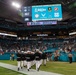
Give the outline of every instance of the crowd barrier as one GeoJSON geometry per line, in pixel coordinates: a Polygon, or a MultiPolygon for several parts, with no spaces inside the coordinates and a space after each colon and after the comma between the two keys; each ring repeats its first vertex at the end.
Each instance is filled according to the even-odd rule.
{"type": "Polygon", "coordinates": [[[14,53],[5,53],[1,55],[0,56],[0,60],[10,60],[11,54],[14,54],[15,60],[16,58],[16,54],[14,53]]]}
{"type": "MultiPolygon", "coordinates": [[[[59,61],[63,61],[68,62],[69,61],[68,54],[63,52],[61,52],[59,57],[58,58],[59,61]]],[[[0,60],[10,60],[11,55],[12,53],[5,53],[2,55],[0,55],[0,60]]],[[[76,59],[76,52],[71,53],[73,54],[72,61],[74,61],[75,63],[76,59]]],[[[52,54],[51,59],[52,60],[54,60],[54,54],[52,54]]],[[[13,53],[15,55],[14,58],[16,59],[18,57],[16,57],[16,53],[13,53]]]]}

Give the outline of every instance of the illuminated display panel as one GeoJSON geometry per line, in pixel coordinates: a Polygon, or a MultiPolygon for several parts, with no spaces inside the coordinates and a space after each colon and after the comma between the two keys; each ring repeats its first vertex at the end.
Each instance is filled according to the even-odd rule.
{"type": "Polygon", "coordinates": [[[61,4],[54,4],[52,5],[45,5],[31,6],[26,6],[22,8],[23,16],[23,22],[27,24],[27,26],[41,25],[56,25],[58,20],[62,20],[62,11],[61,4]]]}
{"type": "Polygon", "coordinates": [[[42,5],[36,6],[32,6],[32,21],[46,20],[62,20],[62,11],[61,4],[54,4],[52,5],[42,5]]]}
{"type": "Polygon", "coordinates": [[[34,22],[27,22],[27,26],[31,26],[42,25],[56,25],[57,23],[57,21],[38,21],[34,22]]]}

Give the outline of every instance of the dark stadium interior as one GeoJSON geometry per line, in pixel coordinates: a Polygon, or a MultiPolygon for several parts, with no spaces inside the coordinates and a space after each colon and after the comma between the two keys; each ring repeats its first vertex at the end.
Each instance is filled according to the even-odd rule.
{"type": "Polygon", "coordinates": [[[6,32],[10,33],[9,32],[13,33],[13,32],[19,36],[20,37],[30,37],[28,36],[32,37],[36,37],[35,33],[36,34],[38,33],[42,34],[44,33],[48,34],[48,32],[50,37],[51,37],[55,36],[53,37],[59,37],[57,36],[62,37],[63,37],[63,38],[68,36],[70,32],[76,31],[76,27],[75,29],[76,25],[76,0],[47,0],[49,1],[45,0],[12,0],[13,1],[17,1],[23,5],[21,6],[28,6],[35,5],[39,5],[44,4],[42,5],[49,4],[60,4],[58,3],[62,4],[62,10],[63,8],[62,12],[63,18],[61,21],[57,21],[57,24],[56,25],[40,26],[27,26],[26,23],[23,23],[22,18],[19,11],[12,7],[11,4],[11,0],[4,0],[0,0],[0,28],[1,32],[6,32]],[[10,20],[13,22],[8,21],[10,20]],[[6,18],[6,22],[5,20],[6,18]]]}
{"type": "Polygon", "coordinates": [[[31,75],[29,74],[33,75],[55,75],[53,74],[54,73],[58,73],[59,74],[55,74],[56,75],[76,75],[76,0],[0,0],[0,75],[31,75]],[[14,2],[16,5],[18,6],[14,6],[14,2]],[[18,4],[20,4],[21,7],[20,8],[18,4]],[[43,62],[44,60],[45,58],[45,63],[43,62]],[[17,70],[17,73],[14,73],[14,71],[16,72],[17,70]],[[49,74],[52,72],[52,74],[49,74]],[[9,65],[10,63],[10,67],[9,65]],[[28,67],[29,65],[29,69],[28,67]],[[39,72],[37,72],[38,70],[39,72]],[[41,57],[38,57],[39,56],[41,57]],[[40,68],[40,71],[39,70],[40,68]],[[18,73],[20,74],[17,74],[18,73]]]}
{"type": "MultiPolygon", "coordinates": [[[[68,21],[69,20],[69,21],[73,19],[76,19],[76,16],[75,15],[76,15],[76,3],[75,3],[75,0],[49,0],[47,1],[47,0],[30,0],[30,1],[29,0],[18,0],[22,4],[22,6],[26,6],[26,5],[28,6],[28,5],[36,5],[36,2],[37,2],[37,5],[41,3],[41,4],[43,3],[43,4],[51,4],[51,3],[53,4],[56,3],[56,4],[61,3],[63,5],[62,8],[63,8],[63,20],[62,21],[68,21]],[[75,12],[73,13],[73,12],[75,12]]],[[[11,0],[0,0],[0,16],[6,18],[16,21],[18,23],[19,22],[19,23],[22,23],[22,20],[21,17],[18,15],[18,11],[12,7],[10,7],[11,0]],[[10,8],[9,8],[10,7],[10,8]]],[[[14,0],[13,0],[14,1],[14,0]]],[[[16,0],[15,0],[16,1],[16,0]]]]}

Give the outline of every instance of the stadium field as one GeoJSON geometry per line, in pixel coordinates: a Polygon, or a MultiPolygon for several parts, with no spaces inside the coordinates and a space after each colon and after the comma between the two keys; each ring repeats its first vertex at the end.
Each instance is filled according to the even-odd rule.
{"type": "Polygon", "coordinates": [[[16,72],[12,70],[6,69],[7,68],[0,67],[0,75],[26,75],[24,74],[23,74],[16,72]]]}
{"type": "MultiPolygon", "coordinates": [[[[65,75],[76,75],[76,63],[74,62],[71,64],[70,64],[67,62],[57,62],[51,61],[46,63],[48,64],[45,66],[42,65],[40,68],[40,70],[46,71],[49,72],[59,73],[65,75]]],[[[6,63],[14,65],[17,65],[17,61],[4,60],[0,60],[0,62],[6,63]]],[[[35,69],[35,66],[31,67],[35,69]]],[[[3,75],[4,75],[4,74],[3,73],[3,75]]]]}

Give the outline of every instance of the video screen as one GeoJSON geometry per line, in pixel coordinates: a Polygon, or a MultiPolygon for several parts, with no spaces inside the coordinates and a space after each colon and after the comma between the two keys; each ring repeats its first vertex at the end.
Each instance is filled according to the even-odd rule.
{"type": "Polygon", "coordinates": [[[32,25],[50,25],[54,24],[52,25],[57,24],[57,21],[62,20],[62,11],[61,4],[54,4],[50,5],[44,5],[30,6],[26,6],[22,8],[23,18],[24,23],[27,23],[28,26],[30,23],[30,27],[32,25]]]}
{"type": "Polygon", "coordinates": [[[55,4],[53,5],[42,5],[36,6],[32,6],[32,21],[46,20],[62,20],[62,13],[61,4],[55,4]]]}

